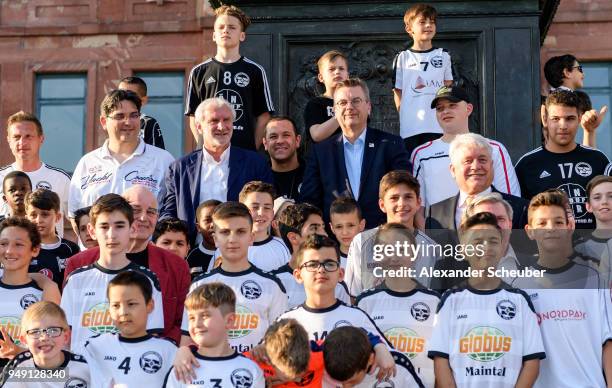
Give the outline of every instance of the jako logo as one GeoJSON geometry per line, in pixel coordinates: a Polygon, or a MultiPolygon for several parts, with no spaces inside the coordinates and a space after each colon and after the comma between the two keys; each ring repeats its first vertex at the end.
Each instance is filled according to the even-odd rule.
{"type": "Polygon", "coordinates": [[[0,326],[13,340],[16,345],[20,345],[21,343],[19,339],[21,332],[21,322],[20,318],[11,316],[5,317],[0,317],[0,326]]]}
{"type": "Polygon", "coordinates": [[[236,312],[235,319],[228,331],[229,339],[239,338],[243,337],[249,334],[254,330],[258,328],[259,322],[259,316],[253,313],[247,308],[240,305],[236,305],[236,312]]]}
{"type": "Polygon", "coordinates": [[[111,333],[116,333],[117,329],[113,324],[108,307],[108,303],[104,302],[95,305],[82,315],[81,325],[96,334],[111,333]]]}
{"type": "Polygon", "coordinates": [[[419,336],[415,331],[408,328],[398,327],[387,330],[384,334],[385,336],[397,351],[404,353],[408,357],[412,359],[419,353],[423,352],[425,348],[425,339],[419,336]]]}
{"type": "Polygon", "coordinates": [[[470,358],[476,361],[485,362],[494,361],[504,356],[504,354],[510,351],[511,347],[512,338],[505,336],[501,330],[493,327],[480,326],[472,329],[463,337],[459,340],[459,352],[466,354],[470,358]]]}
{"type": "Polygon", "coordinates": [[[568,309],[570,310],[553,310],[547,312],[537,313],[538,323],[539,325],[542,321],[549,320],[561,321],[570,320],[585,320],[587,315],[585,311],[574,310],[568,309]]]}

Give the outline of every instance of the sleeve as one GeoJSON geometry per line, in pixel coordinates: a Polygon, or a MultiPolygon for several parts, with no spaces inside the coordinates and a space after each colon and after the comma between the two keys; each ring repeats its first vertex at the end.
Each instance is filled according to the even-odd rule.
{"type": "Polygon", "coordinates": [[[304,109],[303,117],[304,123],[304,131],[303,135],[306,139],[310,140],[313,138],[310,134],[310,127],[317,124],[321,124],[319,115],[317,113],[317,107],[314,99],[310,99],[307,103],[304,109]]]}
{"type": "Polygon", "coordinates": [[[174,373],[174,366],[172,366],[167,373],[164,380],[163,387],[166,388],[181,388],[182,386],[176,380],[174,373]]]}
{"type": "Polygon", "coordinates": [[[255,117],[267,112],[273,113],[274,109],[270,91],[269,83],[265,69],[260,65],[256,65],[258,70],[254,72],[255,78],[251,83],[252,91],[252,101],[253,105],[252,109],[253,115],[255,117]]]}
{"type": "Polygon", "coordinates": [[[418,146],[413,152],[411,158],[412,170],[412,175],[418,180],[420,187],[420,193],[419,193],[422,204],[422,206],[427,207],[430,205],[426,200],[426,181],[422,170],[421,159],[418,154],[419,148],[418,146]]]}
{"type": "Polygon", "coordinates": [[[309,152],[306,164],[302,186],[300,193],[300,202],[305,202],[315,206],[321,209],[323,207],[324,197],[321,174],[317,152],[318,147],[314,145],[309,152]]]}
{"type": "Polygon", "coordinates": [[[604,175],[608,176],[612,176],[612,163],[609,163],[605,169],[604,174],[604,175]]]}
{"type": "Polygon", "coordinates": [[[84,166],[83,158],[81,158],[77,165],[70,181],[68,201],[68,217],[73,218],[75,211],[84,206],[82,203],[82,192],[81,185],[82,177],[84,166]]]}
{"type": "Polygon", "coordinates": [[[69,327],[73,328],[75,324],[74,319],[74,312],[73,299],[74,287],[73,289],[74,281],[69,283],[69,275],[67,275],[66,281],[62,293],[60,302],[60,306],[65,313],[67,321],[69,327]]]}
{"type": "MultiPolygon", "coordinates": [[[[272,323],[283,313],[288,310],[288,297],[286,293],[283,288],[274,281],[276,288],[273,293],[273,298],[272,298],[270,307],[268,310],[268,322],[272,323]]],[[[277,281],[280,283],[280,280],[277,281]]]]}
{"type": "Polygon", "coordinates": [[[402,54],[401,52],[396,55],[396,56],[393,61],[392,67],[393,69],[394,88],[397,89],[401,90],[402,88],[403,72],[403,67],[402,54]]]}
{"type": "Polygon", "coordinates": [[[188,321],[188,315],[185,307],[183,306],[182,318],[181,325],[181,335],[188,336],[190,336],[189,332],[188,321]]]}
{"type": "Polygon", "coordinates": [[[94,341],[93,343],[91,338],[85,342],[84,347],[84,355],[86,360],[90,371],[90,380],[92,383],[92,387],[108,387],[110,383],[109,381],[104,382],[107,378],[104,372],[104,368],[98,363],[99,357],[94,341]]]}
{"type": "Polygon", "coordinates": [[[358,295],[363,291],[363,287],[361,283],[361,256],[362,233],[359,233],[351,242],[347,256],[347,260],[344,279],[350,294],[354,296],[358,295]]]}
{"type": "Polygon", "coordinates": [[[612,340],[612,293],[609,285],[607,285],[598,290],[599,294],[600,303],[603,307],[602,322],[601,324],[602,328],[602,334],[601,342],[603,346],[607,341],[612,340]]]}
{"type": "Polygon", "coordinates": [[[264,388],[266,387],[265,380],[263,370],[258,366],[257,365],[252,387],[255,388],[264,388]]]}
{"type": "Polygon", "coordinates": [[[371,318],[364,310],[358,309],[363,315],[363,319],[362,323],[361,328],[365,330],[373,335],[379,336],[382,342],[386,344],[389,349],[392,349],[393,347],[389,342],[382,332],[371,318]]]}
{"type": "Polygon", "coordinates": [[[180,165],[180,161],[176,161],[170,165],[167,170],[164,179],[164,197],[161,203],[160,210],[160,219],[171,217],[177,217],[177,209],[176,184],[177,170],[180,165]]]}
{"type": "Polygon", "coordinates": [[[545,359],[545,351],[541,334],[540,328],[537,321],[537,317],[533,306],[528,295],[523,293],[524,298],[522,304],[522,311],[526,312],[522,314],[523,320],[523,338],[522,336],[523,349],[522,353],[523,361],[527,361],[533,359],[545,359]]]}
{"type": "Polygon", "coordinates": [[[147,331],[153,333],[161,333],[164,329],[164,312],[162,295],[161,290],[156,287],[152,280],[154,308],[152,312],[148,317],[147,322],[147,331]]]}
{"type": "Polygon", "coordinates": [[[496,189],[505,193],[521,197],[521,192],[520,187],[516,173],[512,165],[511,159],[505,147],[500,143],[490,143],[493,151],[494,175],[493,185],[496,189]]]}
{"type": "Polygon", "coordinates": [[[452,81],[453,79],[452,68],[452,64],[451,57],[448,51],[444,50],[443,52],[445,57],[445,61],[443,62],[447,65],[444,71],[444,80],[447,81],[452,81]]]}
{"type": "Polygon", "coordinates": [[[153,123],[152,128],[152,136],[153,134],[152,141],[152,145],[165,150],[165,146],[162,131],[158,122],[156,119],[152,118],[153,123]]]}
{"type": "Polygon", "coordinates": [[[186,97],[185,106],[185,116],[193,116],[197,107],[202,100],[201,91],[198,91],[195,85],[196,80],[193,78],[197,78],[199,72],[197,71],[198,65],[191,70],[188,82],[186,97]]]}
{"type": "Polygon", "coordinates": [[[428,349],[428,357],[432,359],[436,357],[442,357],[448,359],[450,354],[451,346],[453,340],[450,337],[450,323],[452,322],[451,317],[452,309],[450,297],[445,298],[443,297],[438,308],[438,310],[434,319],[434,326],[428,349]]]}
{"type": "Polygon", "coordinates": [[[182,323],[184,308],[184,304],[191,281],[190,271],[187,264],[184,260],[181,264],[180,268],[177,268],[176,274],[178,283],[177,288],[177,296],[174,316],[175,320],[173,329],[171,333],[173,339],[180,341],[180,337],[182,333],[182,323]]]}

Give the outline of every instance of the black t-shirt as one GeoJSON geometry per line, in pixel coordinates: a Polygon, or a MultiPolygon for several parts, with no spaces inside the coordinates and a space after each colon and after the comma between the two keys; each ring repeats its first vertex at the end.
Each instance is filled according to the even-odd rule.
{"type": "Polygon", "coordinates": [[[207,272],[207,269],[214,254],[214,250],[208,250],[200,244],[191,250],[188,254],[186,259],[190,268],[190,271],[192,280],[196,277],[203,273],[207,272]]]}
{"type": "Polygon", "coordinates": [[[245,57],[242,57],[234,63],[221,63],[212,58],[198,65],[192,69],[189,79],[186,101],[186,115],[194,115],[196,109],[201,102],[208,98],[215,97],[223,98],[232,104],[236,112],[236,118],[234,122],[234,129],[231,141],[232,145],[251,150],[255,150],[255,139],[254,134],[257,117],[263,113],[274,111],[270,90],[265,70],[262,66],[245,57]]]}
{"type": "MultiPolygon", "coordinates": [[[[310,133],[310,127],[313,125],[320,124],[334,117],[333,106],[333,99],[322,96],[312,98],[308,101],[304,110],[304,121],[305,125],[304,130],[304,140],[306,147],[314,142],[310,133]]],[[[339,127],[332,136],[341,132],[339,127]]]]}
{"type": "Polygon", "coordinates": [[[132,263],[142,266],[146,268],[149,268],[148,263],[148,249],[142,250],[144,251],[133,253],[127,253],[126,256],[132,263]]]}
{"type": "Polygon", "coordinates": [[[574,150],[566,153],[554,153],[540,147],[522,156],[518,161],[515,168],[516,173],[521,189],[522,197],[529,200],[537,194],[546,190],[555,188],[563,190],[568,196],[576,222],[576,227],[582,229],[595,229],[595,221],[593,215],[586,210],[586,185],[593,177],[603,174],[609,162],[608,157],[601,151],[583,146],[578,144],[574,150]]]}
{"type": "Polygon", "coordinates": [[[273,171],[276,192],[277,196],[284,196],[296,200],[298,199],[299,193],[303,179],[304,171],[304,164],[302,161],[297,169],[285,172],[277,172],[273,171]]]}
{"type": "Polygon", "coordinates": [[[141,137],[144,139],[145,143],[155,146],[162,149],[165,149],[165,143],[164,145],[163,135],[159,124],[155,118],[142,114],[140,119],[141,137]]]}
{"type": "Polygon", "coordinates": [[[39,272],[44,274],[55,282],[61,288],[64,278],[64,272],[66,264],[66,260],[80,251],[78,245],[71,241],[62,238],[55,244],[43,244],[38,257],[33,257],[29,267],[28,272],[39,272]]]}

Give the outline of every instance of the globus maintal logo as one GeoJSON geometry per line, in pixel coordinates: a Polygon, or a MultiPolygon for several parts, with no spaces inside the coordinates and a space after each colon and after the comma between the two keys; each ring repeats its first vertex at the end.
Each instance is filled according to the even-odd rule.
{"type": "Polygon", "coordinates": [[[11,316],[6,316],[4,317],[0,317],[0,326],[13,340],[16,345],[21,345],[19,339],[21,332],[21,322],[20,318],[11,316]]]}
{"type": "Polygon", "coordinates": [[[465,354],[473,360],[483,362],[489,362],[497,360],[504,356],[511,348],[512,338],[507,336],[500,330],[494,327],[482,326],[478,326],[467,332],[459,341],[459,349],[460,353],[465,354]]]}
{"type": "Polygon", "coordinates": [[[412,359],[425,350],[425,339],[420,336],[412,329],[401,327],[397,327],[387,330],[384,334],[385,336],[397,351],[404,353],[408,357],[412,359]]]}
{"type": "Polygon", "coordinates": [[[81,323],[82,327],[86,328],[96,334],[111,333],[116,333],[117,330],[112,321],[108,307],[108,302],[102,302],[93,306],[82,315],[81,323]]]}
{"type": "Polygon", "coordinates": [[[230,339],[240,338],[248,335],[254,330],[258,328],[259,322],[259,316],[251,311],[247,308],[241,305],[236,305],[236,312],[234,321],[230,328],[229,327],[228,334],[230,339]]]}

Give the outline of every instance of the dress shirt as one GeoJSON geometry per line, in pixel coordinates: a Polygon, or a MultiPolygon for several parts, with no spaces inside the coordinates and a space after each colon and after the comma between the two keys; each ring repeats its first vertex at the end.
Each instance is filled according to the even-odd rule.
{"type": "Polygon", "coordinates": [[[358,200],[359,195],[361,174],[366,134],[367,129],[364,129],[360,136],[352,144],[343,134],[343,141],[345,164],[348,178],[353,196],[355,200],[358,200]]]}
{"type": "Polygon", "coordinates": [[[220,161],[218,163],[209,152],[203,149],[202,167],[200,183],[200,191],[199,202],[201,203],[210,199],[215,199],[223,202],[227,201],[229,166],[230,147],[228,147],[221,155],[220,161]]]}
{"type": "Polygon", "coordinates": [[[470,195],[464,192],[460,191],[455,215],[455,224],[457,229],[459,228],[464,213],[467,206],[467,201],[469,197],[471,201],[472,200],[478,197],[488,194],[493,191],[490,185],[488,188],[480,193],[474,195],[470,195]]]}

